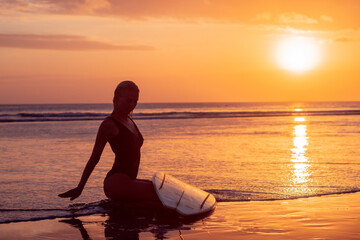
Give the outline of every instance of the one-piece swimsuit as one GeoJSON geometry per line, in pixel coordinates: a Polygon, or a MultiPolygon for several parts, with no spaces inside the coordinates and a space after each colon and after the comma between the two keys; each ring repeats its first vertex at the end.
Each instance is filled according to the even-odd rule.
{"type": "Polygon", "coordinates": [[[115,119],[110,116],[106,118],[110,118],[116,125],[118,127],[119,133],[117,136],[109,140],[110,145],[112,149],[115,154],[115,160],[111,170],[107,174],[105,179],[106,179],[115,173],[122,173],[127,175],[132,179],[136,179],[138,172],[140,161],[140,150],[144,140],[139,130],[136,125],[131,118],[129,118],[133,123],[136,128],[137,134],[134,133],[128,128],[123,124],[119,122],[115,119]]]}

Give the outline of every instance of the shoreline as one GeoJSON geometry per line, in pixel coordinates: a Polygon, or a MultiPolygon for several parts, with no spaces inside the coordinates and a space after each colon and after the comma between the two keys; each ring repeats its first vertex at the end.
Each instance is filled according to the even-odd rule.
{"type": "Polygon", "coordinates": [[[97,214],[72,218],[62,218],[25,222],[5,223],[0,225],[0,239],[39,239],[43,238],[50,239],[103,239],[107,238],[130,239],[198,239],[237,239],[241,238],[252,239],[360,239],[359,221],[360,217],[360,192],[321,196],[288,200],[229,202],[219,202],[214,212],[207,217],[189,222],[173,218],[155,219],[153,215],[127,215],[119,212],[115,215],[103,214],[97,214]]]}

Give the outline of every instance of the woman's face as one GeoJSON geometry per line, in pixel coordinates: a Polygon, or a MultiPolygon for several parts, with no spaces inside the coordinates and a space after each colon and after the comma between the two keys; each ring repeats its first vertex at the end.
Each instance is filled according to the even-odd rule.
{"type": "Polygon", "coordinates": [[[115,106],[116,110],[122,113],[127,115],[132,111],[133,111],[137,104],[139,98],[139,94],[138,91],[134,90],[124,90],[117,97],[115,101],[115,106]]]}

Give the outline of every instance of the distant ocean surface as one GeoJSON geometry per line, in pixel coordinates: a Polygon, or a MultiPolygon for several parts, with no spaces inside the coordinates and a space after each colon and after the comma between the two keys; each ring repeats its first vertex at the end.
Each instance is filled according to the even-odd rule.
{"type": "MultiPolygon", "coordinates": [[[[355,102],[333,103],[323,102],[321,103],[314,103],[300,104],[304,109],[300,112],[296,108],[296,104],[282,103],[161,103],[155,104],[147,103],[139,104],[134,115],[134,119],[186,119],[201,118],[262,117],[284,116],[305,115],[311,116],[338,115],[360,115],[359,103],[355,102]]],[[[112,104],[42,104],[40,105],[0,105],[0,122],[18,122],[63,121],[100,120],[107,116],[112,109],[112,104]]]]}
{"type": "MultiPolygon", "coordinates": [[[[312,103],[140,103],[135,110],[133,116],[145,139],[138,178],[150,179],[155,172],[160,171],[170,174],[184,181],[214,194],[218,201],[264,201],[280,199],[288,199],[354,192],[360,191],[360,102],[316,102],[312,103]]],[[[102,190],[103,179],[112,166],[114,156],[109,146],[105,148],[102,158],[92,174],[81,196],[73,202],[57,197],[57,195],[76,186],[91,152],[99,124],[112,110],[112,104],[42,104],[40,105],[0,105],[0,223],[35,220],[105,212],[106,198],[102,190]]]]}

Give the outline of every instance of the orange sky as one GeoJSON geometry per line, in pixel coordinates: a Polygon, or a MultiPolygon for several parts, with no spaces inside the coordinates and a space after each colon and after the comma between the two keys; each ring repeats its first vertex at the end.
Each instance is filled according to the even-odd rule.
{"type": "Polygon", "coordinates": [[[209,102],[226,101],[230,102],[249,101],[360,101],[360,76],[360,0],[324,0],[312,1],[264,0],[255,1],[249,0],[185,0],[181,1],[161,0],[130,1],[126,0],[50,0],[46,1],[0,0],[0,104],[17,103],[111,103],[113,90],[119,81],[131,79],[136,82],[141,90],[140,102],[209,102]],[[299,72],[294,72],[284,68],[276,62],[277,47],[281,41],[292,37],[305,37],[313,40],[319,52],[319,63],[310,70],[299,72]]]}

